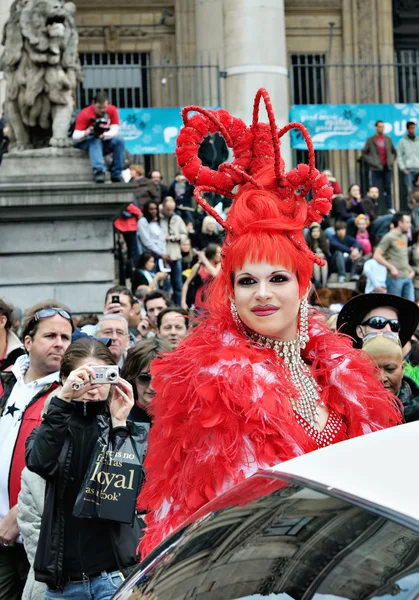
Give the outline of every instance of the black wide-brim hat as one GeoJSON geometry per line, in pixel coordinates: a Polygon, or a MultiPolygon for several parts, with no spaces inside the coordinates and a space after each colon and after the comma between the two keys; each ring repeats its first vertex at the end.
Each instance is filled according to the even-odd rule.
{"type": "Polygon", "coordinates": [[[404,298],[390,294],[380,293],[359,294],[350,300],[342,307],[337,320],[337,327],[338,331],[351,337],[354,341],[354,347],[358,348],[362,348],[362,341],[358,336],[355,329],[363,322],[366,315],[372,310],[379,307],[391,307],[397,312],[400,325],[399,337],[403,347],[407,343],[415,332],[419,321],[419,307],[413,302],[404,298]]]}

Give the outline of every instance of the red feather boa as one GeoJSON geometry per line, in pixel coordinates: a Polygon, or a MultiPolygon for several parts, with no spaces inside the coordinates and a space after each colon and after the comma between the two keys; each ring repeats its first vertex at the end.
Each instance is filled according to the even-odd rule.
{"type": "MultiPolygon", "coordinates": [[[[194,512],[223,491],[247,477],[259,467],[266,467],[316,449],[314,441],[297,422],[288,399],[295,392],[286,372],[272,350],[257,348],[237,334],[233,321],[226,323],[211,317],[197,328],[178,349],[152,364],[153,384],[156,394],[151,407],[154,417],[148,453],[145,461],[146,483],[138,500],[137,508],[150,510],[146,520],[148,526],[140,548],[143,557],[194,512]]],[[[342,416],[350,438],[398,424],[401,420],[401,411],[395,399],[379,382],[372,363],[360,351],[353,349],[349,339],[331,332],[315,318],[310,321],[310,341],[303,353],[304,360],[312,366],[312,372],[322,389],[322,399],[329,410],[334,410],[342,416]]]]}

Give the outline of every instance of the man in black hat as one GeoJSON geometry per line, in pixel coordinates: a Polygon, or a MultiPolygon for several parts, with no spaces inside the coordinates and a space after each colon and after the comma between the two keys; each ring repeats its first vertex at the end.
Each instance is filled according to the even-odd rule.
{"type": "Polygon", "coordinates": [[[369,333],[373,331],[391,331],[399,336],[402,346],[406,345],[416,330],[419,320],[419,307],[413,302],[404,298],[389,294],[372,293],[357,295],[344,305],[338,317],[337,326],[339,332],[348,335],[352,338],[354,347],[362,348],[362,339],[369,333]]]}

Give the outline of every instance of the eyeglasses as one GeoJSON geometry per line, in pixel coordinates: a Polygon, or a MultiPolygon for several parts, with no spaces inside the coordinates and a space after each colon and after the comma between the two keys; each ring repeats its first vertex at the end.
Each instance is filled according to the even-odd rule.
{"type": "Polygon", "coordinates": [[[361,323],[362,326],[368,326],[374,329],[381,330],[385,328],[389,323],[390,328],[393,333],[400,333],[400,324],[398,319],[387,319],[383,317],[378,316],[374,316],[361,323]]]}
{"type": "Polygon", "coordinates": [[[53,317],[54,315],[58,314],[70,322],[70,323],[74,332],[74,327],[73,323],[72,318],[69,312],[62,308],[56,307],[46,307],[48,308],[41,309],[36,312],[31,320],[28,324],[24,333],[30,332],[34,324],[42,319],[49,318],[53,317]]]}
{"type": "Polygon", "coordinates": [[[150,373],[140,373],[137,377],[138,382],[144,384],[149,384],[151,381],[152,377],[150,373]]]}

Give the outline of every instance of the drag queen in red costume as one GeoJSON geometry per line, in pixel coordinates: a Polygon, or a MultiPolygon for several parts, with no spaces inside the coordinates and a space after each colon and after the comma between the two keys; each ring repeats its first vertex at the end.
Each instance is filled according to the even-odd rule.
{"type": "Polygon", "coordinates": [[[201,196],[201,191],[214,191],[235,199],[224,226],[227,233],[222,254],[222,269],[216,280],[207,304],[208,318],[194,330],[176,351],[153,363],[154,419],[146,462],[146,484],[139,498],[138,507],[150,511],[146,518],[147,529],[140,548],[143,557],[167,535],[207,502],[257,470],[339,441],[395,425],[401,421],[401,413],[393,398],[377,380],[371,362],[352,346],[350,340],[329,331],[319,318],[309,316],[307,297],[310,290],[313,262],[322,263],[306,246],[302,230],[328,213],[333,192],[324,176],[315,169],[313,145],[304,126],[294,123],[277,130],[268,93],[262,89],[256,96],[252,123],[250,127],[223,110],[209,111],[194,106],[183,110],[184,126],[177,141],[177,157],[183,173],[195,186],[195,196],[204,209],[221,223],[220,218],[201,196]],[[221,165],[217,173],[202,166],[197,156],[200,143],[208,134],[219,132],[233,151],[234,163],[221,165]],[[300,129],[308,144],[309,163],[286,173],[279,151],[279,138],[294,127],[300,129]],[[270,124],[258,123],[260,98],[265,101],[270,124]],[[311,188],[313,196],[309,203],[304,199],[311,188]],[[231,193],[238,186],[238,194],[231,193]]]}

